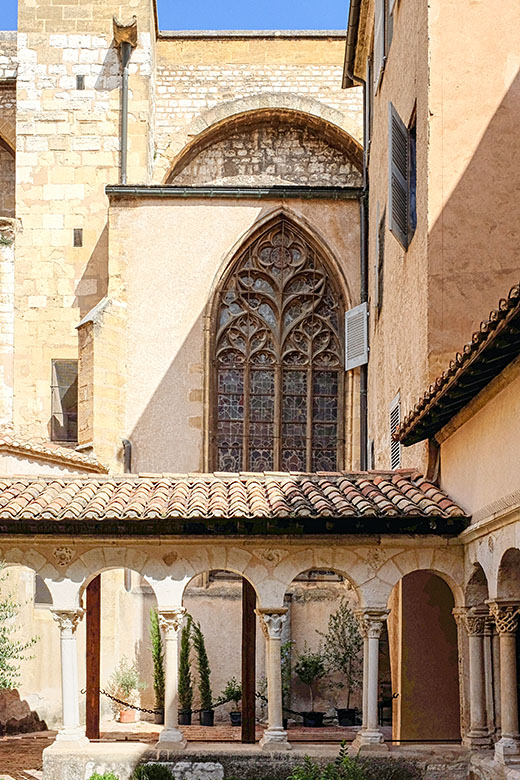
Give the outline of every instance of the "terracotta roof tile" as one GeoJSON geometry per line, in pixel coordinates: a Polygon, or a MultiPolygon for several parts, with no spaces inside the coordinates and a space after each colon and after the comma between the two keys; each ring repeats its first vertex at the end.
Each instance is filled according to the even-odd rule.
{"type": "Polygon", "coordinates": [[[11,425],[0,426],[0,451],[29,458],[33,458],[46,461],[76,469],[80,471],[107,473],[108,469],[101,464],[94,458],[78,452],[77,451],[47,440],[35,438],[27,438],[16,435],[11,425]]]}
{"type": "Polygon", "coordinates": [[[325,475],[262,473],[257,474],[121,475],[109,477],[81,476],[0,478],[0,525],[3,530],[37,526],[41,521],[52,521],[64,527],[69,523],[78,523],[86,528],[95,523],[108,524],[115,521],[132,524],[155,520],[161,523],[161,532],[168,532],[168,524],[178,520],[196,519],[210,523],[215,519],[258,520],[292,520],[299,524],[317,520],[319,531],[321,519],[340,522],[333,527],[344,532],[363,529],[363,522],[384,521],[384,531],[401,531],[400,521],[428,520],[427,528],[448,529],[453,534],[453,518],[466,524],[468,519],[464,512],[439,489],[414,472],[329,473],[325,475]]]}
{"type": "Polygon", "coordinates": [[[393,438],[407,446],[432,436],[438,431],[516,357],[520,354],[520,283],[510,289],[507,299],[501,299],[497,309],[491,311],[487,320],[482,321],[478,330],[473,334],[471,339],[451,361],[448,367],[429,387],[396,429],[393,434],[393,438]]]}

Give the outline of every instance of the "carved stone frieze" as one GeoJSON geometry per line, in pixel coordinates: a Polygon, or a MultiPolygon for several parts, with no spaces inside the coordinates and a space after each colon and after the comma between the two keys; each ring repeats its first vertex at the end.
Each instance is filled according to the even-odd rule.
{"type": "Polygon", "coordinates": [[[177,631],[182,627],[186,613],[186,608],[181,607],[170,610],[161,610],[158,614],[160,627],[165,631],[165,635],[167,639],[178,632],[177,631]]]}

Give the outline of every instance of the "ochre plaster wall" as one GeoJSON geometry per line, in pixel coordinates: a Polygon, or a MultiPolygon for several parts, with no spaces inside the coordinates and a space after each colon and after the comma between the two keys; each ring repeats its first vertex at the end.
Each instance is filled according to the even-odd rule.
{"type": "Polygon", "coordinates": [[[394,739],[425,741],[431,739],[460,740],[460,715],[457,646],[457,628],[452,613],[454,602],[449,586],[437,576],[427,571],[418,571],[404,577],[400,584],[401,638],[401,649],[400,678],[394,680],[393,691],[399,694],[397,701],[399,731],[394,730],[394,739]]]}
{"type": "Polygon", "coordinates": [[[494,512],[505,509],[508,505],[517,504],[520,493],[520,476],[517,456],[520,433],[520,363],[516,360],[516,377],[457,429],[441,444],[441,479],[443,488],[472,516],[473,522],[484,519],[494,512]]]}
{"type": "MultiPolygon", "coordinates": [[[[123,294],[127,301],[126,392],[125,430],[113,435],[117,438],[129,438],[133,443],[133,467],[134,471],[179,472],[199,471],[207,468],[203,445],[203,427],[207,406],[204,395],[207,353],[204,330],[210,325],[206,316],[214,287],[246,235],[282,207],[327,246],[347,285],[347,305],[355,305],[358,292],[359,212],[357,201],[293,200],[286,202],[212,200],[184,199],[128,201],[114,200],[110,214],[110,250],[114,297],[123,294]]],[[[352,456],[349,438],[346,449],[347,468],[357,456],[357,446],[352,456]]],[[[347,414],[353,419],[352,407],[348,405],[347,414]]]]}

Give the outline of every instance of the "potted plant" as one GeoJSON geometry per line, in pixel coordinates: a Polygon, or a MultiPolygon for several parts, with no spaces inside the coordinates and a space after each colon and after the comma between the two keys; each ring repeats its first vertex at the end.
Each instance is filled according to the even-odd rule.
{"type": "Polygon", "coordinates": [[[317,632],[324,639],[324,658],[328,673],[339,673],[342,678],[338,681],[334,681],[330,683],[333,688],[346,691],[345,698],[346,708],[337,708],[338,721],[340,726],[353,726],[355,722],[355,709],[350,707],[351,696],[353,691],[361,686],[362,678],[362,651],[363,641],[358,626],[357,620],[346,599],[342,598],[337,610],[330,615],[326,633],[317,632]]]}
{"type": "Polygon", "coordinates": [[[191,721],[193,698],[193,689],[190,664],[191,636],[192,618],[188,614],[186,623],[183,627],[181,634],[179,665],[178,700],[179,708],[178,717],[180,725],[190,725],[191,721]]]}
{"type": "MultiPolygon", "coordinates": [[[[130,664],[126,656],[123,656],[108,681],[107,689],[109,694],[131,705],[137,705],[139,697],[139,691],[145,688],[145,684],[140,679],[136,664],[130,664]]],[[[122,704],[114,702],[114,709],[121,723],[131,723],[135,722],[135,718],[136,710],[130,707],[126,707],[122,704]]]]}
{"type": "Polygon", "coordinates": [[[210,681],[210,668],[203,634],[199,622],[193,625],[193,642],[197,654],[199,679],[198,684],[201,711],[200,714],[200,723],[204,726],[214,726],[214,715],[211,686],[210,681]]]}
{"type": "Polygon", "coordinates": [[[153,683],[155,698],[155,724],[164,724],[164,705],[165,685],[164,652],[162,639],[157,610],[153,607],[150,611],[150,634],[152,651],[153,671],[153,683]]]}
{"type": "Polygon", "coordinates": [[[238,682],[234,676],[227,682],[227,683],[221,695],[222,699],[233,702],[235,708],[230,713],[230,718],[232,726],[241,726],[242,721],[241,718],[241,712],[238,707],[238,703],[241,701],[242,695],[242,688],[241,683],[238,682]]]}
{"type": "Polygon", "coordinates": [[[311,727],[319,727],[323,726],[323,722],[324,712],[314,712],[314,696],[313,687],[315,683],[326,675],[326,669],[324,657],[320,647],[317,651],[312,651],[305,642],[303,651],[297,655],[296,661],[294,669],[301,682],[309,687],[311,707],[311,711],[302,712],[304,726],[311,727]]]}

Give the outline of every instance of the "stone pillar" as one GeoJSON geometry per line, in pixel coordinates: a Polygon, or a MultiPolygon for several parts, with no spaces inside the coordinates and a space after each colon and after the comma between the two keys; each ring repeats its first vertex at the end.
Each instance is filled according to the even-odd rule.
{"type": "Polygon", "coordinates": [[[383,609],[369,609],[357,612],[361,633],[364,639],[363,692],[363,726],[353,742],[354,751],[365,750],[387,750],[382,733],[379,728],[378,717],[379,660],[379,641],[384,623],[390,611],[383,609]]]}
{"type": "Polygon", "coordinates": [[[487,722],[485,665],[484,658],[484,635],[487,617],[487,611],[481,611],[474,609],[467,609],[464,620],[469,640],[470,706],[470,730],[464,737],[464,743],[470,747],[476,749],[490,746],[490,741],[487,722]]]}
{"type": "Polygon", "coordinates": [[[61,678],[62,700],[62,714],[63,724],[57,735],[56,741],[88,742],[83,729],[80,725],[79,712],[79,697],[77,651],[76,632],[77,626],[84,613],[84,609],[78,608],[76,609],[52,609],[53,618],[58,624],[60,632],[61,678]]]}
{"type": "Polygon", "coordinates": [[[520,740],[518,716],[517,674],[516,653],[516,635],[520,613],[520,604],[513,602],[494,602],[490,606],[500,640],[500,681],[501,703],[501,737],[495,746],[495,760],[503,764],[514,763],[520,763],[520,740]]]}
{"type": "Polygon", "coordinates": [[[484,635],[484,665],[485,687],[485,693],[488,733],[491,740],[496,731],[495,708],[494,689],[493,666],[493,650],[492,646],[494,625],[492,620],[488,614],[485,622],[484,635]]]}
{"type": "Polygon", "coordinates": [[[494,711],[495,713],[495,732],[496,738],[500,738],[501,730],[501,709],[500,686],[500,637],[493,622],[492,649],[493,675],[494,711]]]}
{"type": "Polygon", "coordinates": [[[263,750],[276,751],[292,749],[287,739],[287,733],[283,726],[282,678],[281,671],[281,642],[283,625],[286,619],[287,608],[279,609],[259,609],[255,611],[260,619],[264,633],[267,638],[267,647],[268,667],[267,671],[268,693],[268,725],[260,742],[260,746],[263,750]]]}
{"type": "Polygon", "coordinates": [[[186,749],[186,741],[178,726],[178,658],[179,636],[186,611],[182,606],[169,610],[159,610],[159,624],[164,631],[165,639],[165,702],[164,727],[155,746],[157,750],[174,751],[180,751],[186,749]]]}

